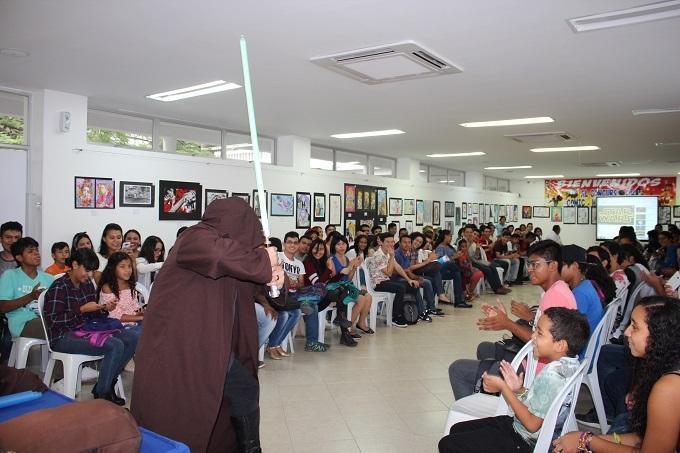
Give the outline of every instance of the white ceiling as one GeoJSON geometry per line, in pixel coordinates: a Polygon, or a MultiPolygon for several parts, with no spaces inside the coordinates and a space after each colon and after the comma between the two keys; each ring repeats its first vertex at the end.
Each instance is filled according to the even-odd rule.
{"type": "Polygon", "coordinates": [[[237,129],[248,130],[243,89],[170,103],[147,100],[144,95],[215,80],[242,82],[238,39],[242,32],[248,37],[258,128],[265,135],[294,134],[311,138],[312,142],[396,157],[405,156],[463,170],[480,170],[485,166],[533,164],[535,169],[484,173],[514,178],[529,174],[594,175],[601,172],[639,172],[643,174],[673,175],[680,171],[680,147],[656,148],[654,142],[680,142],[680,113],[634,117],[631,109],[680,107],[680,18],[577,34],[567,24],[565,19],[643,4],[646,0],[486,1],[434,0],[421,2],[397,0],[271,0],[251,1],[199,0],[192,2],[173,0],[0,0],[0,48],[18,48],[31,52],[29,58],[0,57],[0,85],[30,88],[50,88],[89,96],[91,105],[237,129]],[[361,84],[308,62],[313,57],[404,40],[416,41],[464,69],[461,74],[372,86],[361,84]],[[528,151],[529,146],[509,141],[503,134],[565,130],[578,138],[577,143],[599,145],[602,151],[537,155],[528,151]],[[545,125],[476,129],[461,128],[460,122],[552,115],[557,122],[545,125]],[[330,138],[330,134],[392,128],[405,130],[403,135],[342,141],[330,138]],[[428,160],[424,154],[484,150],[487,156],[428,160]],[[577,162],[598,162],[620,160],[625,165],[611,171],[580,168],[577,162]]]}

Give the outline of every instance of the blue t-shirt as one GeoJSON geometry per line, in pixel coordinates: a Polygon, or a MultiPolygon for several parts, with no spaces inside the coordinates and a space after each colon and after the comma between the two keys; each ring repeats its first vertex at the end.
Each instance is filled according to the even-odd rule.
{"type": "Polygon", "coordinates": [[[577,287],[572,290],[574,295],[579,312],[587,317],[591,334],[593,332],[604,315],[604,311],[598,294],[590,280],[583,280],[577,287]]]}
{"type": "Polygon", "coordinates": [[[395,261],[404,269],[408,269],[411,265],[410,258],[404,253],[402,249],[397,249],[395,252],[395,261]]]}
{"type": "MultiPolygon", "coordinates": [[[[48,289],[54,280],[53,276],[42,271],[38,270],[37,275],[35,279],[30,278],[20,267],[7,270],[0,277],[0,301],[13,300],[26,295],[32,292],[35,286],[39,283],[42,288],[48,289]]],[[[37,299],[23,306],[9,312],[5,314],[7,318],[10,332],[13,337],[19,336],[24,328],[25,324],[38,317],[37,308],[37,299]]]]}

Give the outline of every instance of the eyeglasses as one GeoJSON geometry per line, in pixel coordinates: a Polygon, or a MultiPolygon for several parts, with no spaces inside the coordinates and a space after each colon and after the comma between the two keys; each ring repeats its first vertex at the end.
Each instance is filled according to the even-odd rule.
{"type": "Polygon", "coordinates": [[[527,270],[531,269],[535,269],[539,267],[540,267],[540,265],[544,263],[546,264],[551,262],[555,260],[538,260],[536,261],[527,261],[527,270]]]}

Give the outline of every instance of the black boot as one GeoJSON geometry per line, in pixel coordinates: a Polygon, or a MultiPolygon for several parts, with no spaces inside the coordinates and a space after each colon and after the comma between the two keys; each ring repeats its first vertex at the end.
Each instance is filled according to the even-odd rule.
{"type": "Polygon", "coordinates": [[[356,347],[358,343],[356,341],[352,336],[351,334],[347,328],[341,328],[341,331],[340,344],[350,347],[356,347]]]}
{"type": "Polygon", "coordinates": [[[237,442],[239,449],[239,453],[261,453],[262,451],[260,445],[259,434],[260,412],[259,408],[247,416],[231,417],[232,424],[237,438],[237,442]]]}
{"type": "Polygon", "coordinates": [[[335,320],[334,318],[333,324],[340,327],[344,329],[350,328],[352,325],[351,321],[349,321],[346,317],[346,312],[342,309],[345,307],[338,307],[337,310],[337,314],[335,320]]]}

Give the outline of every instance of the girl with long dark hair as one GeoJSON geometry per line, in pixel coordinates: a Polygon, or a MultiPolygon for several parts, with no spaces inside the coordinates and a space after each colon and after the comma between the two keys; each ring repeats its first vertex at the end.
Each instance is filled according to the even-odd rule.
{"type": "Polygon", "coordinates": [[[165,248],[162,240],[156,236],[149,236],[143,243],[136,262],[137,277],[138,281],[148,289],[154,281],[156,274],[162,266],[164,261],[165,248]]]}
{"type": "Polygon", "coordinates": [[[104,228],[100,242],[98,255],[100,266],[98,270],[102,272],[106,266],[107,261],[110,255],[121,250],[123,239],[123,231],[119,224],[109,223],[104,228]]]}

